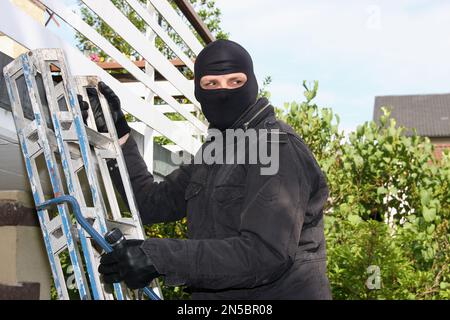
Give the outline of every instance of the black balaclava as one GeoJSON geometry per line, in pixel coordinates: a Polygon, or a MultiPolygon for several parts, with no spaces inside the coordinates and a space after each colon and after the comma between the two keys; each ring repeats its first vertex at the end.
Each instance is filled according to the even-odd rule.
{"type": "Polygon", "coordinates": [[[218,40],[211,43],[202,50],[198,56],[195,63],[195,95],[197,99],[201,104],[204,115],[210,123],[212,127],[220,130],[224,130],[230,128],[246,110],[256,102],[258,94],[258,84],[254,72],[252,59],[249,53],[241,46],[233,41],[225,40],[218,40]],[[200,81],[203,76],[210,75],[220,75],[244,72],[247,76],[247,81],[244,86],[236,89],[224,89],[206,90],[200,87],[200,81]]]}

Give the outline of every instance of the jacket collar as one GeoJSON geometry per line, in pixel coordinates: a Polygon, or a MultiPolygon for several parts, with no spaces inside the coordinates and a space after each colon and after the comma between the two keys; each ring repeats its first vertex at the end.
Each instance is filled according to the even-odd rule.
{"type": "Polygon", "coordinates": [[[264,97],[257,100],[255,104],[248,108],[241,116],[233,125],[230,129],[241,129],[246,130],[250,128],[255,128],[261,121],[265,119],[271,115],[275,115],[274,107],[270,103],[267,98],[264,97]]]}

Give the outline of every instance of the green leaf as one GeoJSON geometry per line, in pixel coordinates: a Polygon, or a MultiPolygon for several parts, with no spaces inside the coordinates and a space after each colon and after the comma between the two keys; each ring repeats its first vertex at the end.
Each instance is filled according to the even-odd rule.
{"type": "Polygon", "coordinates": [[[390,153],[393,153],[393,149],[392,145],[387,144],[384,146],[385,150],[386,150],[390,153]]]}
{"type": "Polygon", "coordinates": [[[347,170],[351,170],[352,168],[351,164],[347,162],[345,162],[344,165],[344,169],[347,170]]]}
{"type": "Polygon", "coordinates": [[[364,164],[364,159],[360,156],[356,156],[354,160],[355,164],[357,168],[361,168],[364,164]]]}
{"type": "Polygon", "coordinates": [[[357,225],[362,222],[361,216],[360,218],[358,215],[349,215],[348,218],[349,222],[354,225],[357,225]]]}
{"type": "Polygon", "coordinates": [[[398,191],[399,190],[395,187],[391,187],[390,190],[390,194],[393,195],[397,195],[398,191]]]}
{"type": "Polygon", "coordinates": [[[377,195],[384,195],[388,193],[388,190],[387,189],[383,187],[379,187],[377,190],[377,195]]]}
{"type": "Polygon", "coordinates": [[[424,207],[423,210],[423,216],[426,222],[433,222],[436,218],[436,209],[434,208],[430,208],[424,207]]]}
{"type": "Polygon", "coordinates": [[[357,132],[358,136],[362,136],[363,135],[365,130],[364,126],[358,126],[357,128],[357,132]]]}
{"type": "Polygon", "coordinates": [[[390,127],[388,131],[389,135],[391,136],[395,136],[396,134],[396,129],[392,127],[390,127]]]}
{"type": "Polygon", "coordinates": [[[421,205],[425,207],[426,205],[427,207],[430,202],[431,196],[431,193],[427,190],[421,190],[420,193],[421,205]]]}
{"type": "Polygon", "coordinates": [[[429,202],[429,206],[436,209],[438,211],[440,208],[440,201],[438,199],[434,199],[429,202]]]}

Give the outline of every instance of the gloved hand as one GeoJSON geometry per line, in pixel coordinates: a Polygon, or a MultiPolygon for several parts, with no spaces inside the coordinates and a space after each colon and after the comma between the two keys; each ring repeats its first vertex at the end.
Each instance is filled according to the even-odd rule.
{"type": "MultiPolygon", "coordinates": [[[[131,130],[121,109],[121,104],[120,100],[113,90],[103,82],[99,82],[98,87],[99,91],[103,94],[107,101],[109,106],[119,139],[128,134],[131,130]]],[[[99,99],[96,90],[88,87],[87,92],[91,104],[94,117],[98,131],[104,133],[108,131],[103,113],[101,108],[99,99]]],[[[78,98],[84,122],[86,123],[88,116],[88,112],[89,106],[87,102],[83,100],[82,96],[78,94],[78,98]]]]}
{"type": "Polygon", "coordinates": [[[142,240],[125,240],[123,244],[112,252],[106,254],[101,257],[100,264],[98,271],[103,275],[103,281],[110,284],[114,283],[125,282],[128,288],[133,290],[143,288],[149,285],[152,280],[160,276],[160,275],[154,266],[151,260],[140,247],[144,241],[142,240]]]}

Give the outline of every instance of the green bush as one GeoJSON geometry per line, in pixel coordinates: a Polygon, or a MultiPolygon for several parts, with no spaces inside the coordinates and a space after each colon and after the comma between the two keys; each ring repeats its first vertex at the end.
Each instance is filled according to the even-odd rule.
{"type": "Polygon", "coordinates": [[[300,104],[293,102],[278,112],[279,116],[295,128],[312,150],[327,177],[330,189],[330,196],[325,207],[325,228],[328,250],[328,271],[334,298],[339,299],[448,299],[450,292],[449,275],[450,251],[449,241],[450,191],[450,155],[448,150],[440,162],[433,154],[434,148],[429,139],[414,135],[409,137],[405,135],[405,128],[398,127],[386,107],[380,123],[368,122],[360,126],[345,139],[338,129],[339,117],[329,109],[321,109],[311,101],[317,96],[318,85],[317,81],[312,89],[306,88],[306,101],[300,104]],[[379,269],[380,287],[368,289],[367,281],[371,276],[369,267],[379,269]]]}

